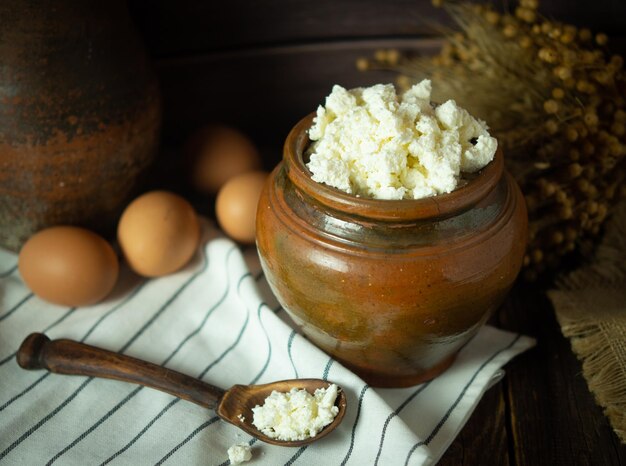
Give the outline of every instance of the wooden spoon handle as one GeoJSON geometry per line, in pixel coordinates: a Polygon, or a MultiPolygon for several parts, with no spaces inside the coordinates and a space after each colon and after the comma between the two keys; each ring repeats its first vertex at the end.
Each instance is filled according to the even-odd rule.
{"type": "Polygon", "coordinates": [[[55,373],[77,375],[114,379],[146,386],[168,393],[210,409],[215,409],[224,394],[224,390],[170,369],[128,356],[67,339],[51,340],[45,335],[40,333],[33,333],[24,340],[17,353],[17,362],[23,369],[46,369],[55,373]]]}

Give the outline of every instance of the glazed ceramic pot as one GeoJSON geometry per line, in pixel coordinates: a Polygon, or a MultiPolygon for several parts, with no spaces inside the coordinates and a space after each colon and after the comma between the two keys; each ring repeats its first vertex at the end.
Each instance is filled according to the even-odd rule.
{"type": "Polygon", "coordinates": [[[48,226],[62,224],[81,225],[101,232],[112,231],[119,214],[132,195],[139,179],[151,162],[158,146],[161,109],[159,90],[146,53],[133,27],[124,1],[86,2],[79,0],[47,0],[36,2],[17,0],[2,0],[0,6],[0,245],[16,251],[32,233],[48,226]]]}
{"type": "Polygon", "coordinates": [[[459,349],[472,338],[502,301],[514,282],[521,267],[527,239],[527,212],[520,189],[504,168],[503,153],[499,149],[493,161],[464,185],[451,193],[419,200],[375,200],[356,197],[312,180],[306,167],[305,152],[309,142],[307,131],[313,121],[311,115],[294,126],[286,141],[283,160],[270,175],[261,197],[257,213],[257,244],[262,266],[270,286],[283,307],[310,340],[374,386],[398,387],[416,384],[435,377],[450,365],[459,349]]]}

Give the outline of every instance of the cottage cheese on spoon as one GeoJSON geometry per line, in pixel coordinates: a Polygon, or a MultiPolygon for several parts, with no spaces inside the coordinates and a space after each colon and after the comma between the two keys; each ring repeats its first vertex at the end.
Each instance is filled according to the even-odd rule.
{"type": "Polygon", "coordinates": [[[357,196],[379,199],[417,199],[453,191],[458,185],[462,172],[472,173],[481,169],[492,160],[497,148],[497,141],[488,132],[487,126],[450,100],[438,106],[431,105],[431,80],[423,80],[398,97],[393,84],[380,84],[367,88],[346,89],[336,84],[324,105],[320,106],[309,133],[312,143],[309,149],[309,161],[307,165],[312,174],[312,179],[357,196]]]}
{"type": "Polygon", "coordinates": [[[292,389],[286,393],[274,391],[266,399],[263,405],[252,409],[254,416],[253,425],[270,438],[287,441],[303,440],[315,436],[326,426],[332,423],[339,410],[335,403],[339,389],[337,385],[332,384],[327,388],[317,389],[313,395],[302,389],[292,389]]]}

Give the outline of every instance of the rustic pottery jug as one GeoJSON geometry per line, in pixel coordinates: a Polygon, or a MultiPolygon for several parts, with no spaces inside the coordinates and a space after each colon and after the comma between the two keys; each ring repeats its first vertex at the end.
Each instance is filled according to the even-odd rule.
{"type": "Polygon", "coordinates": [[[457,353],[502,302],[521,268],[527,237],[527,212],[520,190],[512,178],[504,169],[503,154],[499,149],[494,160],[463,186],[451,193],[424,199],[395,201],[363,199],[313,181],[305,165],[305,152],[309,142],[307,131],[313,121],[311,115],[297,124],[287,137],[283,160],[270,176],[261,197],[257,212],[257,244],[263,268],[270,286],[284,308],[310,340],[374,386],[396,387],[413,385],[433,378],[449,366],[457,353]]]}
{"type": "Polygon", "coordinates": [[[138,178],[149,165],[157,149],[161,110],[158,86],[142,45],[134,30],[124,1],[88,2],[77,0],[48,0],[33,2],[18,0],[3,0],[0,4],[0,245],[16,251],[33,232],[48,226],[60,224],[80,225],[103,232],[111,228],[134,190],[138,178]]]}

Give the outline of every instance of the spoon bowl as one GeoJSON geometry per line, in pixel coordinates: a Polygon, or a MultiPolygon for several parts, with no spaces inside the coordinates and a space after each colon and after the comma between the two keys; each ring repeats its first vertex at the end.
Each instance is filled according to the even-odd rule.
{"type": "Polygon", "coordinates": [[[344,417],[346,406],[346,397],[343,390],[339,390],[335,404],[339,410],[332,423],[326,426],[315,436],[303,440],[287,441],[272,438],[262,433],[252,424],[253,416],[252,408],[258,405],[263,405],[267,397],[274,391],[287,392],[293,388],[303,389],[312,394],[319,388],[327,388],[333,383],[319,379],[290,379],[259,385],[236,385],[225,391],[216,409],[217,414],[224,420],[238,427],[253,436],[267,443],[284,446],[297,447],[308,444],[325,436],[337,427],[344,417]]]}
{"type": "Polygon", "coordinates": [[[304,389],[312,394],[316,389],[329,387],[333,382],[317,379],[292,379],[257,385],[235,385],[227,390],[211,385],[189,376],[149,362],[68,339],[51,340],[43,333],[33,333],[24,340],[16,355],[17,363],[24,369],[45,369],[55,373],[71,375],[80,375],[118,380],[142,385],[165,392],[215,411],[220,418],[264,442],[275,445],[290,447],[297,447],[309,444],[329,434],[341,423],[346,410],[347,402],[344,390],[339,390],[335,404],[338,408],[338,412],[333,421],[314,436],[301,440],[285,441],[272,438],[264,434],[253,425],[253,408],[264,403],[266,399],[273,391],[288,392],[293,388],[304,389]]]}

